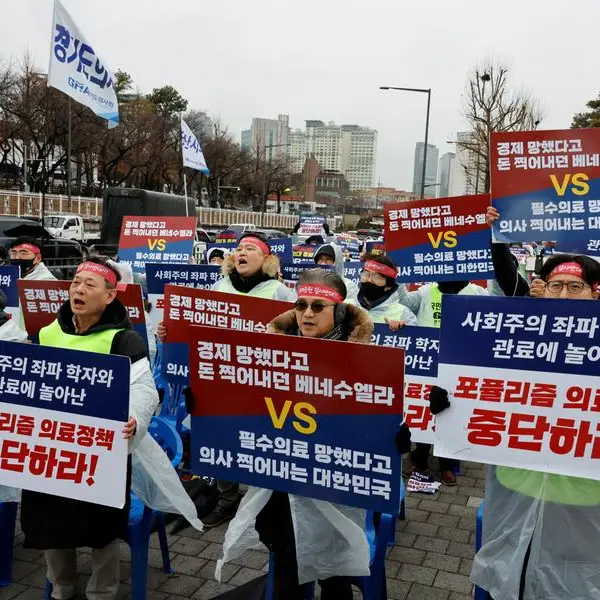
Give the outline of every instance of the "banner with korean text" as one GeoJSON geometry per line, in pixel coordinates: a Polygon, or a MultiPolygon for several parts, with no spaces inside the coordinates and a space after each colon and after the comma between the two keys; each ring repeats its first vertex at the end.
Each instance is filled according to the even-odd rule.
{"type": "Polygon", "coordinates": [[[299,217],[299,228],[297,232],[299,236],[325,235],[324,225],[326,222],[325,216],[320,215],[302,214],[299,217]]]}
{"type": "Polygon", "coordinates": [[[479,195],[405,202],[385,205],[385,246],[388,256],[397,264],[399,271],[398,282],[454,281],[458,280],[491,279],[495,278],[491,255],[491,234],[485,220],[485,213],[490,201],[488,195],[479,195]]]}
{"type": "Polygon", "coordinates": [[[381,256],[386,254],[385,245],[385,241],[378,241],[370,240],[365,242],[364,247],[366,253],[370,253],[376,256],[381,256]]]}
{"type": "MultiPolygon", "coordinates": [[[[52,323],[57,317],[59,309],[69,298],[69,289],[72,281],[56,280],[28,280],[18,279],[18,287],[25,328],[30,337],[36,336],[42,328],[52,323]]],[[[122,302],[126,309],[134,330],[140,334],[148,349],[148,343],[142,292],[140,284],[118,284],[117,289],[117,298],[122,302]]]]}
{"type": "Polygon", "coordinates": [[[57,89],[89,108],[98,116],[109,121],[109,129],[119,124],[118,102],[112,74],[104,62],[96,52],[89,40],[85,37],[60,1],[55,0],[51,40],[51,49],[47,85],[57,89]]]}
{"type": "Polygon", "coordinates": [[[429,409],[429,396],[432,386],[437,384],[438,361],[440,332],[438,328],[414,326],[406,326],[395,332],[390,330],[388,324],[375,324],[372,344],[395,348],[401,348],[404,352],[404,366],[405,370],[404,385],[404,421],[410,429],[412,442],[433,444],[435,440],[435,420],[429,409]]]}
{"type": "MultiPolygon", "coordinates": [[[[273,239],[267,240],[269,246],[272,253],[277,255],[281,263],[291,263],[293,260],[293,255],[292,238],[275,238],[273,239]]],[[[218,238],[215,243],[207,244],[207,251],[213,248],[226,249],[233,252],[238,246],[237,242],[232,243],[223,241],[219,243],[218,238]]]]}
{"type": "Polygon", "coordinates": [[[600,359],[600,320],[597,315],[596,302],[547,299],[443,296],[438,384],[449,391],[451,407],[436,417],[435,455],[578,477],[600,479],[600,379],[597,372],[600,359]]]}
{"type": "Polygon", "coordinates": [[[19,267],[6,265],[7,266],[0,266],[0,289],[6,296],[7,301],[5,311],[12,319],[16,319],[18,323],[19,313],[19,299],[17,283],[19,279],[19,267]]]}
{"type": "Polygon", "coordinates": [[[268,323],[280,314],[292,308],[292,304],[287,302],[258,298],[245,295],[232,294],[167,284],[164,288],[164,322],[167,329],[167,337],[162,347],[162,373],[171,384],[189,385],[189,345],[190,325],[201,325],[238,331],[248,331],[265,332],[268,323]]]}
{"type": "Polygon", "coordinates": [[[163,320],[164,310],[164,288],[167,283],[200,289],[210,289],[221,277],[220,265],[198,265],[192,264],[170,265],[146,263],[145,268],[147,281],[148,299],[152,306],[149,314],[151,323],[155,330],[159,322],[163,320]]]}
{"type": "Polygon", "coordinates": [[[564,130],[492,133],[490,141],[491,179],[492,204],[499,211],[500,217],[493,227],[494,239],[499,242],[509,242],[544,240],[563,241],[589,240],[597,237],[600,226],[600,129],[570,129],[564,130]]]}
{"type": "Polygon", "coordinates": [[[196,232],[196,217],[151,217],[125,216],[122,220],[121,232],[118,250],[120,262],[130,264],[134,272],[143,273],[146,262],[169,264],[189,263],[193,255],[193,249],[196,232]]]}
{"type": "Polygon", "coordinates": [[[293,249],[293,263],[300,264],[315,264],[315,255],[319,247],[318,245],[300,244],[294,244],[293,249]]]}
{"type": "Polygon", "coordinates": [[[190,327],[191,386],[196,400],[192,413],[192,468],[196,473],[382,512],[398,513],[400,501],[400,457],[394,440],[402,418],[403,354],[401,350],[367,345],[290,336],[241,332],[203,327],[190,327]]]}
{"type": "Polygon", "coordinates": [[[121,432],[129,414],[130,361],[124,357],[0,341],[0,485],[40,492],[118,508],[125,505],[128,445],[121,432]]]}

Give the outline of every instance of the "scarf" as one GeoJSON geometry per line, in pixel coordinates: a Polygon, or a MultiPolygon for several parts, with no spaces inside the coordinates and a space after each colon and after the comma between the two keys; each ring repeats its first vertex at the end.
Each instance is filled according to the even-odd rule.
{"type": "Polygon", "coordinates": [[[237,291],[243,294],[247,294],[260,283],[274,279],[266,275],[261,271],[247,278],[242,278],[234,268],[229,276],[231,283],[237,291]]]}

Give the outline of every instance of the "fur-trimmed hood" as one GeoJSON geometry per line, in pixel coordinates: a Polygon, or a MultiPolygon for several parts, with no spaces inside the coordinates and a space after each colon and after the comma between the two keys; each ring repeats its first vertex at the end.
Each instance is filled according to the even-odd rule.
{"type": "MultiPolygon", "coordinates": [[[[343,304],[346,311],[344,322],[349,332],[347,341],[357,343],[370,344],[374,326],[367,312],[361,308],[348,304],[343,304]]],[[[279,334],[288,335],[298,328],[298,324],[296,318],[296,311],[293,309],[283,313],[270,322],[268,326],[268,331],[272,333],[279,334]]]]}
{"type": "MultiPolygon", "coordinates": [[[[271,278],[277,278],[280,271],[280,264],[279,259],[275,254],[270,254],[265,259],[261,269],[263,274],[271,278]]],[[[228,277],[235,269],[235,260],[233,254],[229,254],[224,260],[221,266],[221,272],[224,277],[228,277]]]]}

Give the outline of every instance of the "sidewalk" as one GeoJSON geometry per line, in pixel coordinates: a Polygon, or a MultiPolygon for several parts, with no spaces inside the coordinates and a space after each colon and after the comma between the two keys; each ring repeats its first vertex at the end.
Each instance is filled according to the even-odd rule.
{"type": "MultiPolygon", "coordinates": [[[[434,496],[415,494],[407,494],[407,521],[397,521],[397,544],[390,550],[387,561],[388,595],[389,600],[472,600],[472,588],[468,577],[474,552],[476,512],[483,496],[484,472],[482,466],[474,463],[462,463],[457,487],[442,486],[434,496]]],[[[160,553],[156,534],[152,537],[149,564],[147,600],[207,600],[259,576],[267,570],[268,556],[266,552],[256,551],[249,552],[224,568],[222,585],[214,581],[215,564],[221,553],[221,547],[227,524],[201,534],[189,527],[177,535],[169,535],[172,567],[176,573],[169,575],[162,572],[160,553]]],[[[42,600],[45,583],[45,571],[43,555],[40,551],[24,550],[21,545],[22,536],[18,528],[13,578],[15,582],[10,587],[0,589],[0,600],[42,600]]],[[[130,561],[128,545],[122,544],[121,589],[119,598],[130,598],[130,561]]],[[[89,550],[81,550],[79,563],[80,571],[86,575],[90,573],[89,550]]],[[[355,598],[362,597],[358,591],[355,598]]]]}

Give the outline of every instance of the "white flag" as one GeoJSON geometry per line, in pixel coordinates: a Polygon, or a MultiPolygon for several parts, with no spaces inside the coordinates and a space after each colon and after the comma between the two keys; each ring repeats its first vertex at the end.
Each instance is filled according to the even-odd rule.
{"type": "Polygon", "coordinates": [[[209,175],[210,173],[208,168],[200,145],[197,139],[189,127],[182,118],[181,121],[181,132],[182,148],[183,166],[197,170],[209,175]]]}
{"type": "Polygon", "coordinates": [[[90,109],[97,115],[109,121],[109,128],[119,124],[118,104],[112,74],[95,51],[92,45],[85,38],[59,0],[55,0],[48,79],[48,86],[56,88],[90,109]]]}

